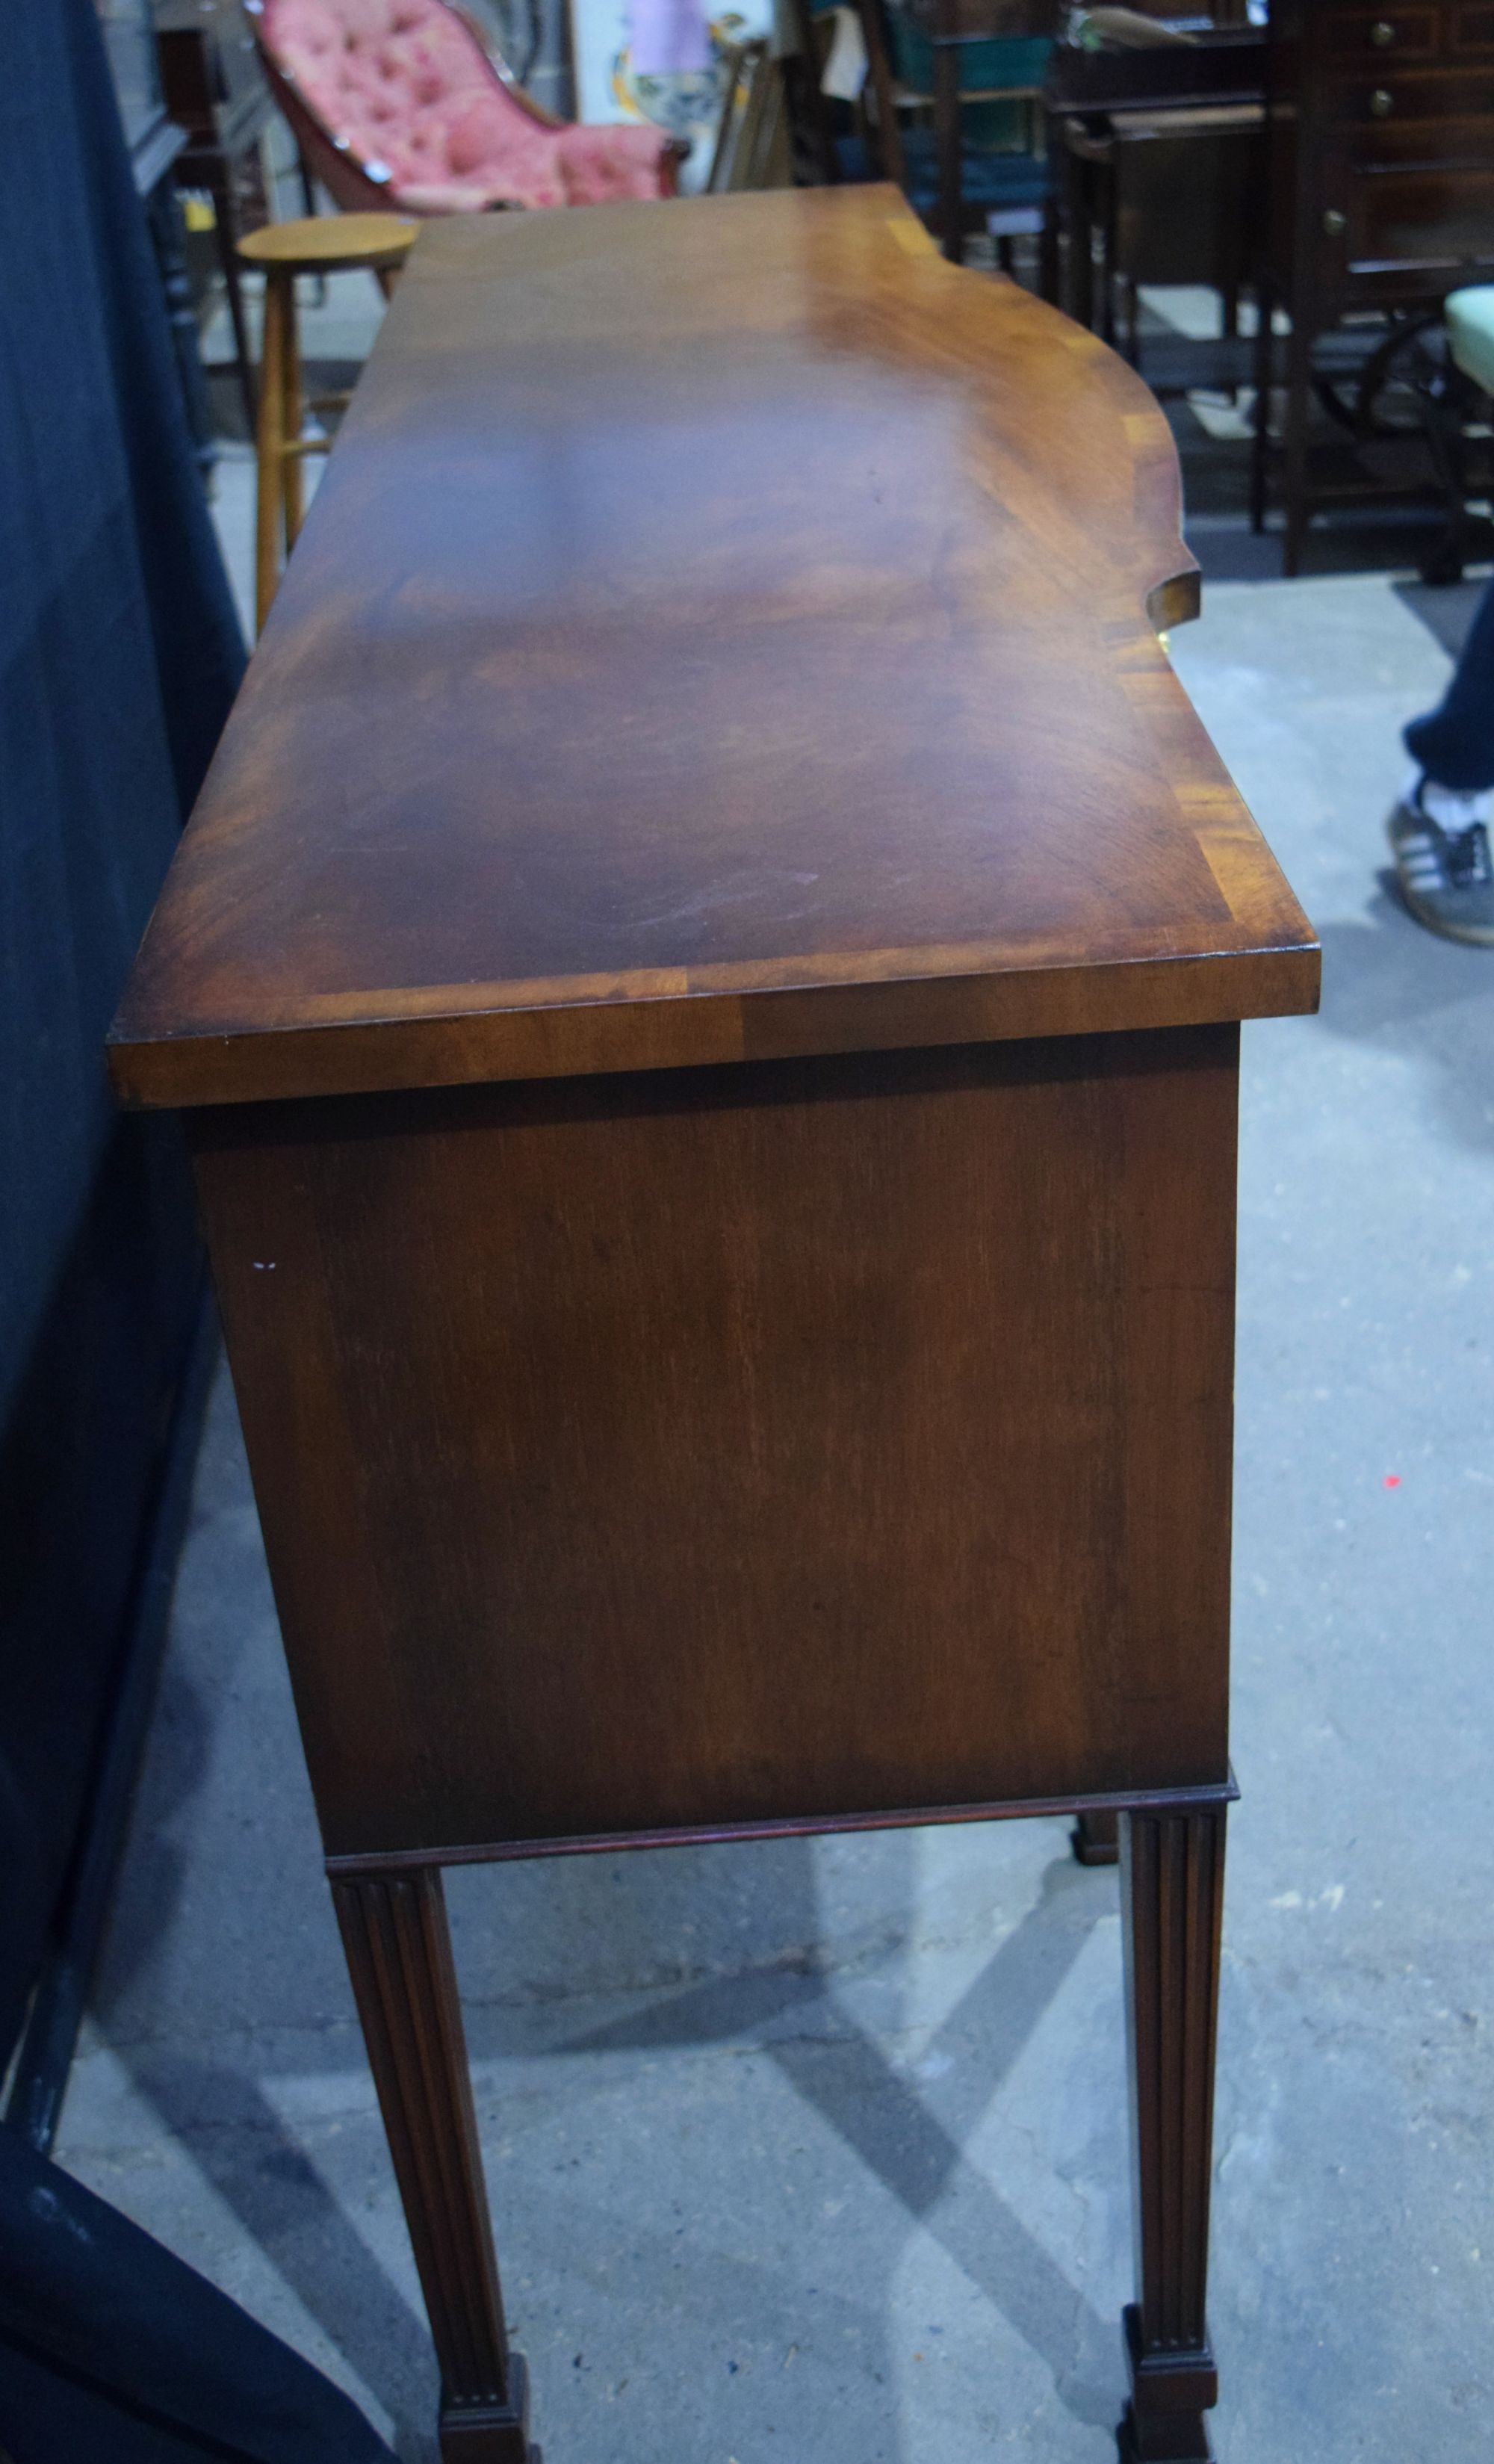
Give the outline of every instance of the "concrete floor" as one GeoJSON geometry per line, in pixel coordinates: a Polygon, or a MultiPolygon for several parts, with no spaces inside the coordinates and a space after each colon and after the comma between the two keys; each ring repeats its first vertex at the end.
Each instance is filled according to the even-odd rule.
{"type": "MultiPolygon", "coordinates": [[[[1399,773],[1396,724],[1439,693],[1447,657],[1387,577],[1217,586],[1175,664],[1325,936],[1324,1016],[1246,1029],[1241,1220],[1236,1759],[1244,1795],[1232,1830],[1221,2035],[1212,2322],[1224,2380],[1216,2435],[1223,2464],[1483,2463],[1494,2440],[1494,2008],[1489,1527],[1494,1480],[1494,958],[1425,937],[1385,893],[1380,823],[1399,773]]],[[[1102,2464],[1124,2385],[1117,2322],[1130,2270],[1116,1877],[1074,1866],[1059,1823],[511,1866],[453,1876],[451,1897],[484,2147],[515,2332],[535,2368],[537,2423],[557,2464],[977,2464],[998,2453],[1102,2464]]],[[[411,2459],[426,2454],[435,2391],[415,2281],[340,1960],[231,1399],[220,1383],[203,1458],[163,1693],[105,1964],[65,2115],[59,2157],[356,2392],[411,2459]]],[[[220,511],[247,525],[248,487],[231,479],[220,511]]]]}

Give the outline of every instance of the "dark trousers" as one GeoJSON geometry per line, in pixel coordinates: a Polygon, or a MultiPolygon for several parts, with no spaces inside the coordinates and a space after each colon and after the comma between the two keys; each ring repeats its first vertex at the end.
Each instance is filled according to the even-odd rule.
{"type": "Polygon", "coordinates": [[[1450,790],[1468,793],[1494,788],[1494,584],[1492,581],[1485,590],[1444,698],[1437,710],[1413,721],[1403,732],[1406,747],[1428,780],[1450,790]]]}

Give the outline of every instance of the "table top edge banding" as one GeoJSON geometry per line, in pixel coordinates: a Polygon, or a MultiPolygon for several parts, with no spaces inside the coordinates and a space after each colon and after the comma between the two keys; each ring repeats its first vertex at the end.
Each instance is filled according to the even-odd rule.
{"type": "Polygon", "coordinates": [[[1313,1007],[1318,961],[1310,929],[1212,748],[1153,631],[1196,610],[1197,569],[1181,539],[1178,461],[1165,418],[1132,368],[1015,284],[946,264],[892,189],[780,192],[431,225],[416,245],[139,957],[109,1042],[115,1089],[130,1107],[176,1107],[1225,1021],[1313,1007]]]}

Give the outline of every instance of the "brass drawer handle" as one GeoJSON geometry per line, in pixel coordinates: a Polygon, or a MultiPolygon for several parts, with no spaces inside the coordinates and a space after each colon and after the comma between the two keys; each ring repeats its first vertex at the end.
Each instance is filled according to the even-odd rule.
{"type": "Polygon", "coordinates": [[[1396,39],[1395,29],[1393,23],[1384,19],[1374,22],[1370,31],[1370,39],[1373,46],[1379,48],[1387,48],[1393,45],[1396,39]]]}
{"type": "Polygon", "coordinates": [[[1369,100],[1369,108],[1372,115],[1381,119],[1388,117],[1394,108],[1394,99],[1390,91],[1382,87],[1374,90],[1371,95],[1369,100]]]}
{"type": "Polygon", "coordinates": [[[1329,209],[1323,214],[1323,229],[1328,235],[1335,237],[1342,235],[1347,228],[1347,214],[1338,209],[1329,209]]]}

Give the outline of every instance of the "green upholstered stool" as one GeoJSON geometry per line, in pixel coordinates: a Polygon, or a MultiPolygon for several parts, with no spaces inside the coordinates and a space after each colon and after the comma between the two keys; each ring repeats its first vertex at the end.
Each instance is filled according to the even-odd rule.
{"type": "MultiPolygon", "coordinates": [[[[1467,385],[1484,395],[1494,394],[1494,284],[1465,287],[1448,295],[1442,304],[1449,364],[1440,381],[1417,383],[1430,451],[1446,503],[1446,528],[1421,565],[1422,580],[1437,584],[1461,581],[1465,563],[1477,551],[1469,527],[1468,499],[1471,493],[1487,494],[1486,475],[1476,488],[1469,465],[1469,422],[1486,419],[1486,407],[1467,397],[1467,385]],[[1455,370],[1466,385],[1445,380],[1455,370]]],[[[1487,461],[1486,444],[1477,455],[1481,464],[1487,461]]]]}
{"type": "Polygon", "coordinates": [[[1461,371],[1487,393],[1494,394],[1494,285],[1474,286],[1452,293],[1443,304],[1451,355],[1461,371]]]}

